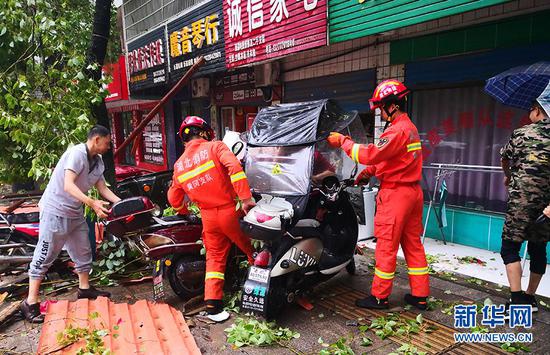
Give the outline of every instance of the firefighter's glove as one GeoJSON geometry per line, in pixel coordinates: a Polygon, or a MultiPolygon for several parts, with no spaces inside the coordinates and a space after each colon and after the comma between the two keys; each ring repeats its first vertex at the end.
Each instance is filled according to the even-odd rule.
{"type": "Polygon", "coordinates": [[[370,179],[372,177],[368,174],[367,169],[362,170],[356,178],[354,184],[357,185],[367,185],[370,179]]]}
{"type": "Polygon", "coordinates": [[[242,201],[242,207],[243,211],[247,214],[256,204],[253,198],[249,198],[242,201]]]}
{"type": "Polygon", "coordinates": [[[351,141],[351,137],[345,136],[337,132],[331,132],[327,140],[328,143],[331,147],[338,148],[342,147],[348,140],[351,141]]]}

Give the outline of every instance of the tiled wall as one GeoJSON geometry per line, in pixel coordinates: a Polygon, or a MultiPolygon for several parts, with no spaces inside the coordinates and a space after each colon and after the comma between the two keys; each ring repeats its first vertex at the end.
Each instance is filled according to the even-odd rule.
{"type": "Polygon", "coordinates": [[[340,73],[374,68],[378,68],[378,80],[391,77],[403,78],[403,71],[401,67],[389,67],[389,41],[409,37],[413,37],[496,20],[531,13],[535,11],[550,8],[550,0],[522,0],[514,1],[419,24],[379,34],[303,52],[287,57],[282,60],[283,81],[290,81],[306,79],[322,76],[332,75],[340,73]]]}
{"type": "MultiPolygon", "coordinates": [[[[453,243],[484,249],[496,252],[500,251],[502,239],[501,238],[504,221],[504,215],[482,212],[470,211],[459,208],[447,207],[446,214],[448,224],[443,230],[446,241],[453,243]]],[[[439,240],[442,240],[435,215],[432,209],[426,230],[426,237],[439,240]]],[[[423,224],[426,221],[428,206],[425,204],[423,214],[423,224]]],[[[548,245],[547,261],[550,265],[550,245],[548,245]]],[[[522,257],[526,244],[525,242],[520,253],[522,257]]]]}

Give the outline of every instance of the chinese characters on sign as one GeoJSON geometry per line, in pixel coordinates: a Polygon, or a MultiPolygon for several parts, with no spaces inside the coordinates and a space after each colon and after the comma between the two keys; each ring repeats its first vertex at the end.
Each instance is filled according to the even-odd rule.
{"type": "Polygon", "coordinates": [[[198,49],[202,48],[204,43],[208,45],[216,44],[219,40],[218,28],[219,24],[218,18],[218,14],[213,14],[191,23],[191,29],[187,25],[179,31],[175,31],[170,34],[170,53],[171,57],[176,57],[193,52],[194,47],[198,49]]]}
{"type": "Polygon", "coordinates": [[[260,313],[264,311],[267,293],[269,288],[269,270],[256,267],[254,266],[250,268],[248,277],[243,288],[244,292],[243,292],[241,301],[242,309],[260,313]]]}
{"type": "Polygon", "coordinates": [[[326,0],[305,0],[301,1],[289,0],[224,0],[223,4],[226,21],[225,26],[227,67],[230,68],[278,57],[292,53],[320,46],[326,45],[326,0]]]}
{"type": "Polygon", "coordinates": [[[143,134],[143,158],[144,162],[160,165],[164,165],[164,155],[162,143],[163,143],[161,128],[161,124],[159,115],[157,114],[147,125],[144,130],[143,134]]]}
{"type": "Polygon", "coordinates": [[[205,65],[199,69],[199,72],[204,74],[225,69],[225,61],[222,7],[220,2],[210,2],[174,20],[167,24],[167,30],[169,41],[170,69],[173,76],[178,77],[182,75],[190,67],[197,61],[200,56],[204,56],[206,61],[205,65]]]}
{"type": "Polygon", "coordinates": [[[428,158],[434,149],[438,147],[444,140],[449,140],[455,137],[454,135],[458,134],[465,130],[470,130],[475,128],[479,130],[489,127],[492,129],[494,127],[501,130],[510,131],[516,128],[530,123],[529,118],[524,116],[520,117],[516,115],[509,109],[505,109],[497,113],[494,121],[489,110],[485,108],[480,108],[477,112],[471,111],[460,112],[456,117],[447,117],[441,120],[440,125],[431,128],[424,133],[424,141],[431,146],[426,145],[426,149],[423,149],[423,155],[424,159],[428,158]]]}
{"type": "Polygon", "coordinates": [[[164,40],[164,28],[159,28],[129,43],[128,44],[127,62],[128,70],[130,76],[129,81],[130,90],[133,90],[161,85],[167,82],[168,76],[167,68],[166,47],[164,40]]]}
{"type": "MultiPolygon", "coordinates": [[[[458,329],[468,329],[477,327],[477,321],[476,317],[477,313],[477,305],[458,305],[454,306],[454,327],[458,329]]],[[[506,310],[504,305],[486,304],[481,308],[482,318],[480,324],[494,329],[497,326],[502,326],[506,324],[506,310]]],[[[511,304],[508,311],[509,323],[509,328],[521,327],[528,328],[532,327],[532,305],[521,305],[511,304]]]]}

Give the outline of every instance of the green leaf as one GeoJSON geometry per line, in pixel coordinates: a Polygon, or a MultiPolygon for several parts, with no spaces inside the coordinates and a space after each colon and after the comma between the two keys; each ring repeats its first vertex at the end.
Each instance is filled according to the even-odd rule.
{"type": "Polygon", "coordinates": [[[420,324],[424,323],[423,322],[423,318],[422,314],[418,314],[416,318],[416,321],[420,324]]]}
{"type": "Polygon", "coordinates": [[[112,270],[114,267],[113,261],[109,260],[107,260],[106,263],[107,268],[110,270],[112,270]]]}
{"type": "Polygon", "coordinates": [[[101,336],[102,337],[103,337],[109,334],[109,332],[107,330],[103,329],[102,330],[98,330],[97,333],[97,335],[101,336]]]}
{"type": "Polygon", "coordinates": [[[364,347],[371,346],[373,343],[372,339],[371,339],[367,337],[362,337],[361,346],[366,346],[364,347]]]}

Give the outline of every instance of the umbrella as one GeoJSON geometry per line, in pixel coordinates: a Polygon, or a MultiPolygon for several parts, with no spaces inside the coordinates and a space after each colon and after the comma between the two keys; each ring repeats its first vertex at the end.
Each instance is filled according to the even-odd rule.
{"type": "Polygon", "coordinates": [[[521,109],[528,110],[534,101],[539,97],[550,81],[550,62],[538,62],[530,65],[515,67],[497,75],[487,80],[485,87],[485,91],[500,102],[505,105],[516,107],[521,109]]]}
{"type": "Polygon", "coordinates": [[[545,111],[548,117],[549,115],[550,117],[550,83],[549,83],[542,93],[537,99],[538,102],[545,111]]]}

